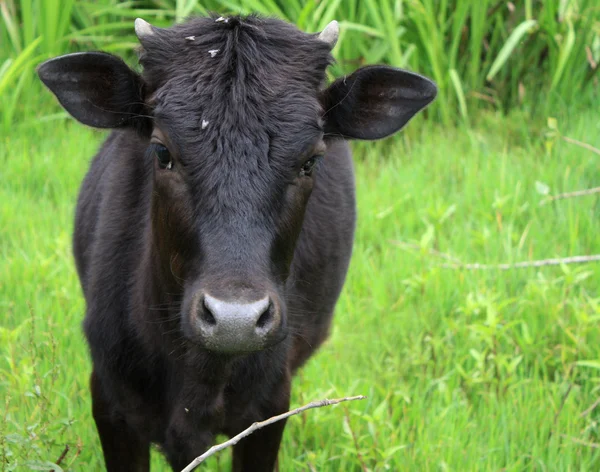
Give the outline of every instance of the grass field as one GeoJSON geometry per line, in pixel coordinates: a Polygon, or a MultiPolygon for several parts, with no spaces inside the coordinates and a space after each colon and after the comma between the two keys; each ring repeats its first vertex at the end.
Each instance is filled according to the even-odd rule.
{"type": "MultiPolygon", "coordinates": [[[[441,267],[447,261],[432,254],[430,249],[448,253],[464,262],[496,263],[584,254],[600,253],[600,201],[596,195],[540,205],[546,185],[552,194],[598,186],[600,156],[563,141],[546,144],[543,129],[530,127],[518,115],[507,119],[484,115],[471,130],[425,126],[400,140],[355,146],[359,203],[359,223],[353,261],[330,340],[294,381],[293,406],[326,397],[365,394],[368,400],[313,411],[289,420],[280,455],[282,471],[600,471],[600,409],[591,409],[600,392],[600,292],[600,264],[559,266],[534,269],[473,271],[441,267]],[[395,240],[422,247],[416,250],[396,245],[395,240]]],[[[73,211],[78,187],[90,159],[104,134],[58,120],[29,128],[17,128],[0,140],[0,412],[0,470],[49,470],[68,444],[71,449],[61,464],[64,470],[101,470],[102,457],[91,413],[87,383],[90,365],[80,325],[85,310],[70,251],[73,211]]],[[[600,147],[600,117],[589,111],[558,123],[566,135],[600,147]]],[[[204,470],[228,470],[229,452],[224,452],[204,470]]],[[[157,453],[154,470],[168,470],[157,453]]]]}

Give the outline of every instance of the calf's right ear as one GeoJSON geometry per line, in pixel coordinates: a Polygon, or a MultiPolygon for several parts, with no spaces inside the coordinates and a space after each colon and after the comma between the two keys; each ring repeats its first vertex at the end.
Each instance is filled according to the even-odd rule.
{"type": "Polygon", "coordinates": [[[41,80],[52,92],[66,111],[83,124],[98,128],[115,128],[131,126],[140,127],[140,120],[144,120],[145,110],[143,91],[144,87],[141,77],[127,66],[121,59],[111,54],[100,52],[71,53],[51,59],[38,66],[37,72],[41,80]]]}

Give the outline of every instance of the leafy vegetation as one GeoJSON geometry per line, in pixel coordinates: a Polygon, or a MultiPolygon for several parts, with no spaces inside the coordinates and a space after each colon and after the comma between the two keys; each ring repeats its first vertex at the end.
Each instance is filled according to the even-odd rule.
{"type": "Polygon", "coordinates": [[[336,19],[341,22],[342,32],[339,44],[334,51],[339,63],[333,72],[337,75],[349,72],[362,64],[381,62],[418,71],[431,77],[440,85],[440,96],[428,114],[447,125],[459,119],[469,121],[473,113],[480,109],[507,111],[524,105],[532,114],[545,115],[582,98],[597,99],[597,73],[600,60],[600,8],[595,0],[526,0],[514,3],[497,0],[220,0],[145,0],[120,2],[116,0],[79,1],[69,0],[6,0],[1,2],[0,43],[8,46],[0,48],[0,92],[2,128],[6,130],[18,115],[32,120],[49,113],[47,107],[34,106],[25,98],[39,93],[39,83],[33,77],[34,66],[45,58],[70,51],[99,48],[125,55],[134,63],[133,49],[138,45],[133,34],[132,20],[139,15],[159,26],[167,26],[190,15],[217,11],[221,13],[258,13],[278,16],[294,23],[307,32],[320,31],[329,21],[336,19]],[[36,93],[23,93],[33,88],[36,93]]]}
{"type": "MultiPolygon", "coordinates": [[[[600,387],[598,264],[503,271],[469,271],[442,267],[447,261],[429,253],[435,249],[467,262],[498,263],[600,252],[600,207],[597,195],[539,205],[546,195],[597,185],[598,162],[595,154],[553,137],[545,147],[544,128],[535,133],[523,131],[519,115],[505,121],[488,114],[481,116],[476,127],[416,127],[415,134],[382,143],[356,146],[359,220],[355,253],[330,340],[295,380],[293,406],[326,397],[367,394],[367,401],[308,412],[289,421],[281,456],[282,470],[353,471],[422,470],[595,470],[599,469],[600,408],[592,408],[600,387]],[[416,246],[408,250],[398,241],[416,246]]],[[[50,470],[67,445],[71,448],[61,463],[62,470],[101,470],[102,456],[91,416],[87,385],[90,366],[80,327],[84,306],[71,255],[70,238],[76,193],[89,159],[105,134],[60,121],[49,130],[44,123],[3,136],[0,146],[0,259],[0,399],[6,406],[0,420],[0,470],[50,470]]],[[[600,119],[592,112],[557,123],[563,134],[599,147],[600,119]]],[[[207,470],[228,471],[229,451],[210,461],[207,470]]],[[[158,453],[153,456],[155,470],[167,470],[158,453]]]]}

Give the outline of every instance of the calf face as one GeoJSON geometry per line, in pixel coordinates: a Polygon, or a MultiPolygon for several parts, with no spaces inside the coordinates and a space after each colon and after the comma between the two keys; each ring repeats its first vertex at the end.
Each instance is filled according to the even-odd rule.
{"type": "Polygon", "coordinates": [[[140,61],[144,71],[140,76],[117,57],[99,52],[70,54],[47,61],[38,68],[39,75],[69,113],[85,125],[103,128],[134,127],[147,142],[146,163],[153,173],[152,204],[152,251],[166,291],[180,304],[181,329],[186,338],[208,350],[233,353],[261,350],[282,340],[287,335],[285,286],[310,194],[331,141],[337,139],[379,139],[396,132],[437,95],[434,83],[416,74],[385,66],[364,67],[325,88],[325,72],[332,59],[330,52],[339,35],[335,21],[319,34],[307,34],[275,19],[247,18],[201,18],[165,30],[136,19],[136,32],[141,44],[140,61]]]}

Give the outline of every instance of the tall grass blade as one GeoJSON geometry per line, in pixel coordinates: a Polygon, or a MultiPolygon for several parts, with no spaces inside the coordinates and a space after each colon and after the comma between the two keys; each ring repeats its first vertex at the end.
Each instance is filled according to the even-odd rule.
{"type": "Polygon", "coordinates": [[[532,19],[533,20],[527,20],[521,23],[510,35],[494,61],[486,77],[486,80],[491,81],[508,60],[510,57],[513,51],[522,39],[528,32],[531,28],[537,25],[537,21],[532,19]]]}
{"type": "Polygon", "coordinates": [[[0,76],[0,97],[2,97],[4,93],[13,81],[18,78],[23,69],[31,65],[31,57],[42,40],[42,37],[38,37],[21,52],[10,64],[4,71],[2,76],[0,76]]]}
{"type": "Polygon", "coordinates": [[[19,54],[22,50],[22,43],[18,26],[18,20],[14,16],[14,12],[9,11],[8,7],[7,2],[0,2],[0,10],[4,24],[5,29],[9,36],[12,43],[13,49],[19,54]]]}
{"type": "Polygon", "coordinates": [[[565,69],[566,64],[571,54],[576,39],[576,35],[571,21],[568,21],[568,32],[566,37],[563,43],[560,48],[560,50],[557,67],[553,75],[552,81],[550,89],[553,90],[556,86],[560,80],[565,69]]]}
{"type": "Polygon", "coordinates": [[[449,72],[451,82],[452,82],[457,98],[459,104],[459,108],[461,115],[467,124],[469,123],[469,119],[467,105],[464,92],[459,75],[456,69],[451,69],[449,72]]]}

